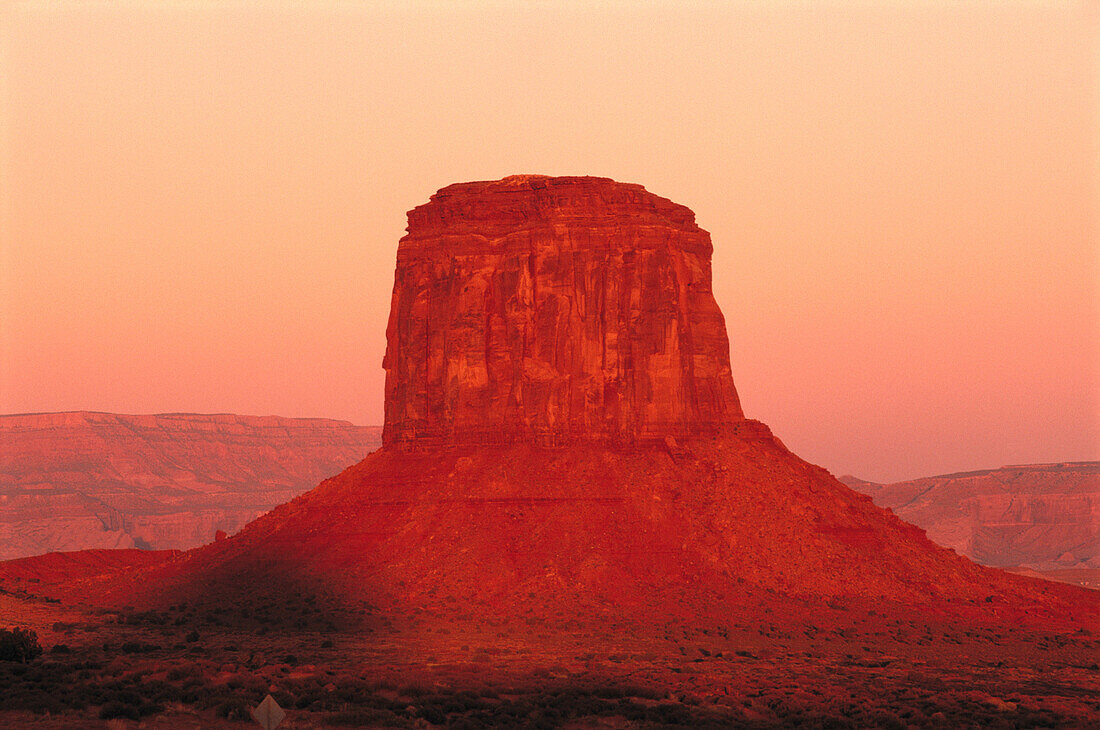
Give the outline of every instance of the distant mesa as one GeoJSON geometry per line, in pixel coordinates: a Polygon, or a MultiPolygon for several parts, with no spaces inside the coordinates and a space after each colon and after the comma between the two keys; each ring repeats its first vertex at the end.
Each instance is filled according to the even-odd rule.
{"type": "Polygon", "coordinates": [[[1022,567],[1040,571],[1100,571],[1100,462],[1069,462],[1006,466],[1001,468],[943,475],[889,484],[876,484],[845,475],[840,481],[871,496],[877,505],[891,509],[902,518],[924,528],[932,539],[984,564],[1000,567],[1022,567]]]}
{"type": "Polygon", "coordinates": [[[211,541],[219,531],[230,534],[273,507],[287,501],[360,459],[380,445],[380,429],[325,419],[186,414],[133,415],[87,412],[0,415],[0,561],[49,552],[106,548],[189,549],[211,541]]]}

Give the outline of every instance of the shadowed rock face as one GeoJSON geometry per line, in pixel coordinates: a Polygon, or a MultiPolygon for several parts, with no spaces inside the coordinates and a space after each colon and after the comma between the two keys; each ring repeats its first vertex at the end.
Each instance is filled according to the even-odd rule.
{"type": "Polygon", "coordinates": [[[579,439],[624,442],[711,433],[744,419],[731,375],[724,320],[711,291],[711,236],[695,224],[692,211],[634,185],[593,177],[516,176],[493,182],[462,183],[444,188],[409,213],[408,234],[400,241],[388,332],[385,428],[385,444],[504,443],[520,440],[551,444],[579,439]]]}

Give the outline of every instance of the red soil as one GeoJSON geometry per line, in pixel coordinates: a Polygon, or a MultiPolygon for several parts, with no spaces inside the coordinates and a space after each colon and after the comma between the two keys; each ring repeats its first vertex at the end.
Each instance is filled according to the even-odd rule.
{"type": "Polygon", "coordinates": [[[978,622],[1024,621],[1035,625],[1100,628],[1100,594],[1025,578],[982,567],[930,542],[923,532],[873,505],[869,498],[847,489],[822,469],[798,459],[762,429],[754,436],[691,441],[680,446],[620,449],[592,446],[550,449],[527,446],[455,448],[413,452],[385,449],[247,526],[240,534],[167,561],[80,581],[77,592],[59,583],[52,595],[84,598],[97,605],[163,607],[183,600],[240,604],[268,600],[274,590],[315,593],[348,606],[364,601],[393,617],[420,610],[477,617],[552,616],[563,610],[597,620],[609,611],[642,623],[668,618],[703,624],[734,611],[763,611],[765,606],[840,603],[864,608],[887,604],[978,622]]]}
{"type": "Polygon", "coordinates": [[[147,551],[132,549],[128,550],[91,550],[48,553],[43,555],[0,562],[0,582],[6,584],[29,583],[56,584],[67,584],[83,580],[113,576],[119,573],[142,570],[162,563],[180,554],[179,550],[147,551]]]}

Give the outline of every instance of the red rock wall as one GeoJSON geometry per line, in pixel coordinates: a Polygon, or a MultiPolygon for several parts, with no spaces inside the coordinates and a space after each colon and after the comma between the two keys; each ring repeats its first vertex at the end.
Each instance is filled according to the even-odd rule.
{"type": "Polygon", "coordinates": [[[642,187],[599,178],[557,178],[518,176],[495,182],[451,185],[409,213],[408,234],[400,241],[384,365],[387,372],[384,444],[493,443],[527,439],[551,444],[583,438],[626,442],[712,432],[744,418],[732,379],[724,320],[711,291],[711,241],[688,208],[651,194],[642,187]]]}

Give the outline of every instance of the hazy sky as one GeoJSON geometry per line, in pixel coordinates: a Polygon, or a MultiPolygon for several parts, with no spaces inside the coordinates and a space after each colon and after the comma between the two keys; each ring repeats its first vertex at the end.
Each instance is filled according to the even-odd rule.
{"type": "Polygon", "coordinates": [[[747,415],[764,420],[798,454],[833,471],[881,481],[1023,462],[1100,458],[1100,81],[1098,2],[557,3],[27,2],[4,6],[0,84],[3,135],[0,283],[0,413],[86,409],[122,412],[189,411],[336,417],[367,425],[382,422],[382,358],[396,247],[409,210],[445,184],[523,173],[602,175],[638,184],[693,209],[715,242],[715,289],[730,331],[734,375],[747,415]]]}

